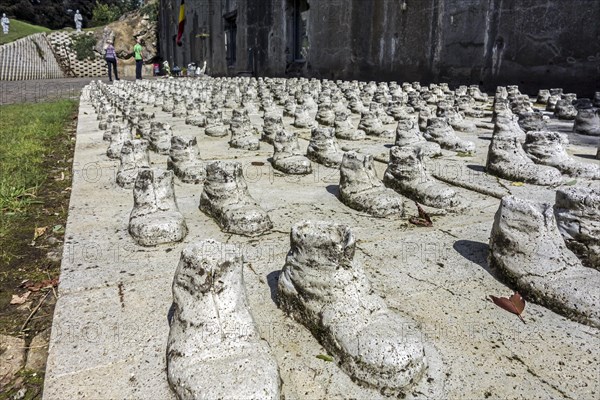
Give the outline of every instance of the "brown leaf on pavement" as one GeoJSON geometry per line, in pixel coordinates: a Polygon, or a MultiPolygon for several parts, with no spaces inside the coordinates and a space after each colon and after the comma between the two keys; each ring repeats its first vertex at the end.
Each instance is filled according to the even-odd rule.
{"type": "Polygon", "coordinates": [[[494,303],[505,310],[517,315],[521,319],[524,324],[525,322],[521,314],[524,310],[526,302],[518,292],[513,292],[515,293],[509,297],[511,298],[501,297],[489,296],[494,303]]]}
{"type": "Polygon", "coordinates": [[[427,227],[432,227],[433,225],[431,218],[429,216],[417,202],[415,202],[418,212],[418,217],[414,216],[410,217],[409,222],[415,225],[427,227]]]}

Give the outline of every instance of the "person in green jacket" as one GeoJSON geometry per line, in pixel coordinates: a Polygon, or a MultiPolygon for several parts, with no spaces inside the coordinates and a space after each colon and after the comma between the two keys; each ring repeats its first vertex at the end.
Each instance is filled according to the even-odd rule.
{"type": "Polygon", "coordinates": [[[136,41],[137,42],[135,46],[134,47],[134,56],[136,63],[136,79],[142,79],[142,68],[143,62],[142,51],[141,38],[137,38],[136,41]]]}

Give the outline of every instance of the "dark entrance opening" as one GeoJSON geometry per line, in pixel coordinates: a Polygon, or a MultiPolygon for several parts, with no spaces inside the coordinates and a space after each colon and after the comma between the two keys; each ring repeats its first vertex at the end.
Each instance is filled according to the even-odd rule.
{"type": "Polygon", "coordinates": [[[237,26],[236,22],[237,16],[237,10],[225,14],[223,17],[224,21],[226,56],[227,66],[231,67],[235,66],[236,62],[236,58],[237,48],[236,44],[237,30],[237,26]]]}

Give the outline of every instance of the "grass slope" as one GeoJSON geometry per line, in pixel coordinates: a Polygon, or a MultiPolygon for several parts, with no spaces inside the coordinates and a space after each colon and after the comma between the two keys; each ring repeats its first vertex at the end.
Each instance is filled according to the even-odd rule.
{"type": "MultiPolygon", "coordinates": [[[[41,332],[47,332],[51,325],[56,301],[54,290],[48,288],[35,291],[23,286],[23,282],[38,283],[59,277],[60,260],[50,256],[50,252],[61,255],[70,194],[72,160],[74,147],[74,132],[76,121],[77,101],[62,100],[44,103],[0,106],[0,334],[23,338],[26,346],[30,346],[32,339],[41,332]],[[10,305],[12,295],[22,296],[29,292],[25,305],[10,305]],[[36,228],[45,227],[46,231],[33,240],[36,228]],[[36,310],[34,316],[30,318],[32,310],[36,310]]],[[[42,399],[44,372],[22,369],[9,382],[6,375],[0,377],[0,400],[23,399],[42,399]],[[21,389],[26,389],[26,395],[18,394],[21,389]]]]}
{"type": "Polygon", "coordinates": [[[23,37],[36,33],[45,32],[49,32],[50,29],[40,26],[34,25],[14,19],[10,19],[10,29],[8,34],[4,35],[0,28],[0,45],[8,43],[16,40],[23,37]]]}
{"type": "MultiPolygon", "coordinates": [[[[12,217],[27,213],[29,205],[39,202],[36,197],[38,188],[45,182],[47,172],[44,167],[44,161],[54,150],[54,146],[59,137],[64,134],[65,126],[71,119],[77,103],[70,100],[62,100],[48,103],[28,104],[26,108],[21,104],[14,105],[0,106],[0,211],[2,215],[0,222],[0,245],[9,234],[12,217]]],[[[7,254],[3,254],[8,246],[0,246],[0,259],[6,260],[7,254]]]]}

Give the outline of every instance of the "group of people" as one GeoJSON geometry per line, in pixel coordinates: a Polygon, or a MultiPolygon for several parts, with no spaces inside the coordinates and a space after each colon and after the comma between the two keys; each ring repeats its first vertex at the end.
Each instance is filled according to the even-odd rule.
{"type": "MultiPolygon", "coordinates": [[[[118,73],[116,52],[113,41],[107,41],[107,46],[105,50],[105,59],[107,63],[109,79],[112,83],[112,73],[114,70],[115,79],[119,81],[118,73]]],[[[136,79],[142,79],[143,54],[142,56],[143,49],[140,38],[136,38],[136,43],[133,49],[135,62],[136,62],[136,79]]]]}

